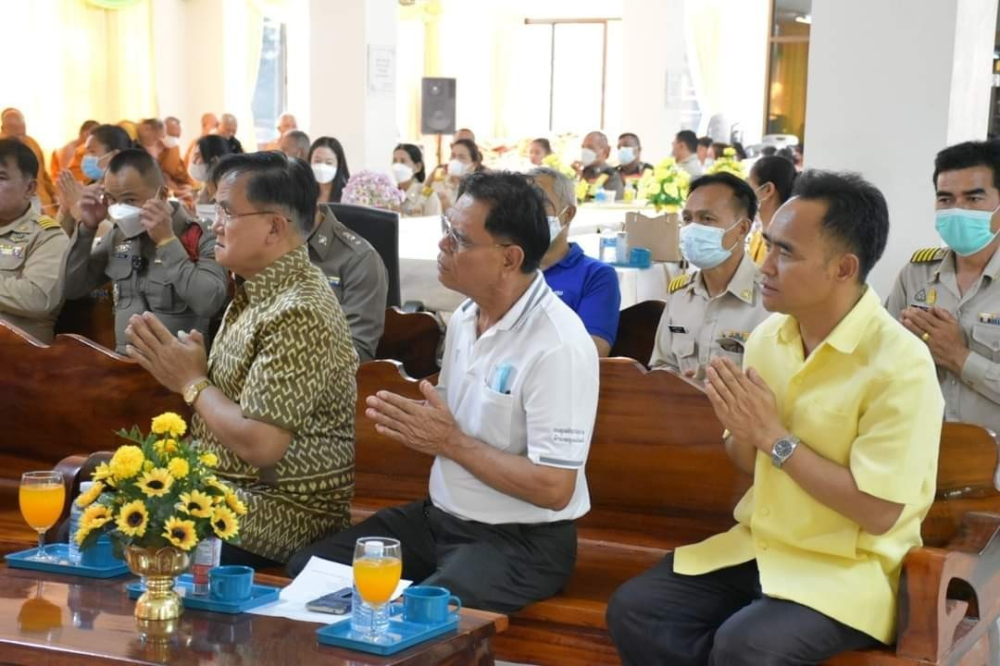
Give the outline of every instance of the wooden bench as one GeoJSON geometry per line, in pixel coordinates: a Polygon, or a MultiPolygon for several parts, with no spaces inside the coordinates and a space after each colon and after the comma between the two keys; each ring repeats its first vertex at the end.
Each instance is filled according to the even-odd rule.
{"type": "Polygon", "coordinates": [[[55,333],[79,335],[113,351],[116,347],[115,320],[111,283],[109,282],[86,296],[65,302],[55,324],[55,333]]]}
{"type": "Polygon", "coordinates": [[[386,309],[384,330],[376,352],[376,359],[395,360],[401,362],[408,375],[415,378],[421,378],[436,374],[439,370],[437,362],[438,349],[441,343],[443,332],[442,327],[435,315],[425,312],[405,313],[397,307],[386,309]]]}
{"type": "MultiPolygon", "coordinates": [[[[639,364],[623,359],[601,360],[601,386],[598,416],[586,471],[593,510],[579,521],[579,549],[576,570],[562,594],[533,605],[512,616],[510,629],[496,641],[498,657],[512,661],[548,665],[620,663],[607,634],[605,619],[606,602],[615,587],[657,563],[669,549],[724,531],[733,525],[732,510],[751,480],[735,471],[721,444],[722,429],[700,387],[667,372],[646,372],[639,364]]],[[[987,650],[1000,650],[1000,645],[990,643],[989,628],[1000,616],[1000,498],[996,483],[1000,445],[992,432],[966,424],[946,424],[942,438],[938,498],[922,528],[926,546],[908,554],[901,586],[900,639],[897,649],[848,654],[829,662],[838,666],[957,663],[986,665],[987,650]]],[[[417,383],[401,375],[397,364],[374,362],[362,365],[358,377],[355,518],[359,520],[379,508],[425,497],[431,460],[378,435],[364,415],[363,398],[382,388],[418,399],[417,383]]]]}
{"type": "Polygon", "coordinates": [[[659,300],[642,301],[621,311],[615,343],[610,352],[609,357],[623,357],[636,360],[644,365],[648,366],[655,344],[657,330],[666,302],[659,300]]]}

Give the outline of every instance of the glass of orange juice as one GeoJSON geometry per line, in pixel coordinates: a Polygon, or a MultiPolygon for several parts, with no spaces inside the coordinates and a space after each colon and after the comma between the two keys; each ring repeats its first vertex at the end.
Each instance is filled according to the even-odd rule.
{"type": "Polygon", "coordinates": [[[19,491],[19,503],[21,512],[26,522],[38,532],[38,548],[36,554],[26,559],[50,562],[56,559],[44,552],[45,532],[55,524],[62,512],[65,499],[65,490],[62,473],[54,471],[40,471],[36,472],[27,472],[22,475],[19,491]]]}
{"type": "Polygon", "coordinates": [[[401,545],[398,540],[381,537],[368,537],[359,539],[356,543],[353,565],[353,571],[355,587],[362,598],[372,609],[370,630],[361,639],[373,643],[386,642],[388,630],[388,613],[380,612],[391,599],[401,577],[402,571],[401,545]]]}

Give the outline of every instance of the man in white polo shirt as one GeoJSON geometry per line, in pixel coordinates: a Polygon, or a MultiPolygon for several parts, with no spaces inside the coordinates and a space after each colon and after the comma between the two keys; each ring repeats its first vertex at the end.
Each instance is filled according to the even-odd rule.
{"type": "Polygon", "coordinates": [[[425,381],[419,386],[427,401],[414,401],[383,391],[367,399],[367,416],[375,421],[378,432],[433,457],[429,499],[383,510],[353,528],[308,547],[289,560],[289,573],[296,575],[313,555],[350,564],[358,537],[383,535],[402,541],[404,578],[449,588],[466,606],[508,613],[557,593],[572,573],[576,555],[576,520],[591,508],[584,470],[596,414],[599,374],[597,351],[578,316],[549,289],[538,266],[550,243],[542,193],[522,175],[496,172],[472,174],[463,181],[457,202],[449,212],[447,232],[439,244],[439,278],[443,285],[470,296],[451,318],[438,387],[425,381]]]}

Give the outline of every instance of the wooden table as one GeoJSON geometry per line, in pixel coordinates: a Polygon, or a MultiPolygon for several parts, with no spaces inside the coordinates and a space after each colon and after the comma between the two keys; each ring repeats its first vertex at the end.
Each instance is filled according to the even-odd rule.
{"type": "MultiPolygon", "coordinates": [[[[124,586],[135,578],[120,578],[106,581],[7,568],[4,564],[0,568],[0,663],[9,664],[68,666],[120,663],[152,664],[165,663],[180,665],[210,663],[216,666],[291,665],[295,664],[353,666],[494,664],[490,638],[507,628],[507,616],[465,609],[457,632],[388,657],[382,657],[319,645],[314,633],[321,625],[250,614],[234,616],[186,610],[170,636],[142,635],[133,616],[134,605],[124,586]]],[[[284,586],[288,580],[258,575],[257,582],[284,586]]]]}

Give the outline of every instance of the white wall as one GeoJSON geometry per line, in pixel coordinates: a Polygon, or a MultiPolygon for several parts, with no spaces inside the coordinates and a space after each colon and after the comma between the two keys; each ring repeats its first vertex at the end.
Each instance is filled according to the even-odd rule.
{"type": "Polygon", "coordinates": [[[899,270],[917,248],[941,245],[933,225],[933,188],[931,182],[934,154],[952,142],[986,138],[997,0],[922,0],[916,3],[876,2],[869,0],[813,0],[806,124],[805,157],[808,167],[858,171],[880,188],[888,200],[892,226],[887,250],[869,280],[881,297],[886,297],[899,270]]]}

